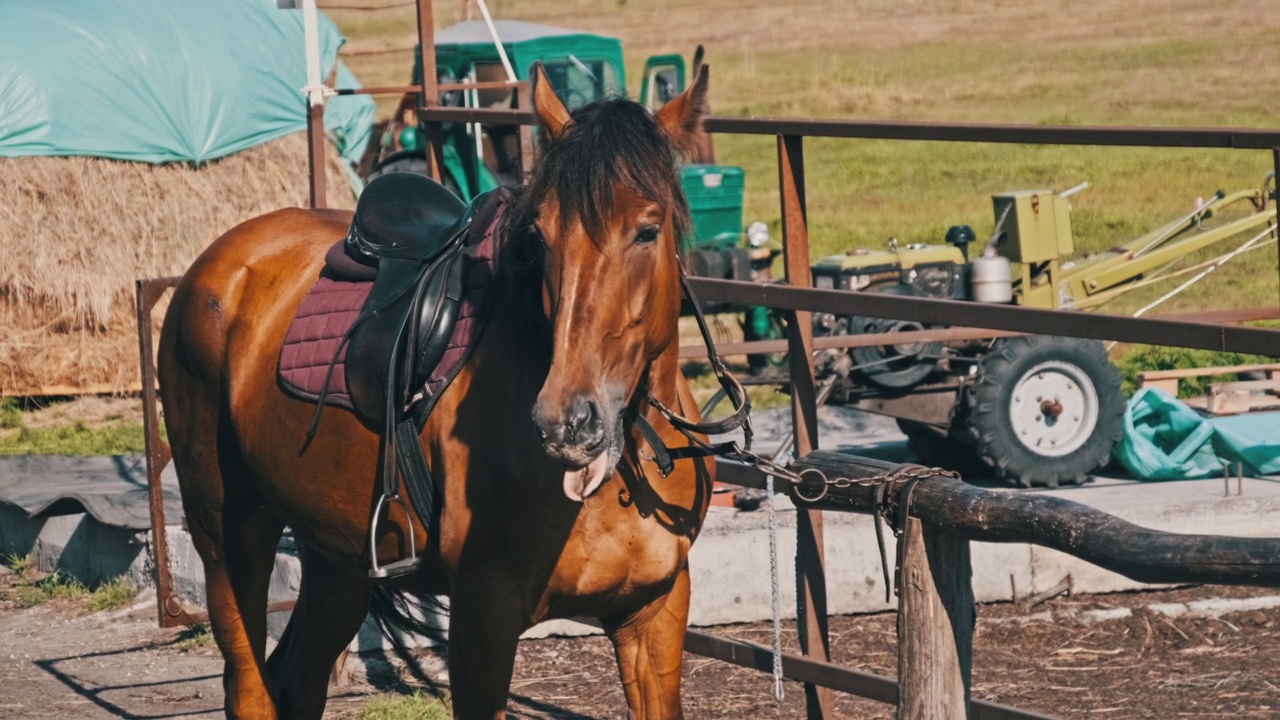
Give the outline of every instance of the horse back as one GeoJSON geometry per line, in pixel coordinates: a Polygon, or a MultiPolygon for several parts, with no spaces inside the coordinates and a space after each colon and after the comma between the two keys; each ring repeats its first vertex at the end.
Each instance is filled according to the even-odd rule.
{"type": "Polygon", "coordinates": [[[291,316],[322,267],[326,248],[342,236],[350,222],[350,211],[289,209],[279,210],[247,220],[223,234],[207,247],[183,275],[167,311],[161,336],[158,370],[162,387],[175,370],[167,360],[181,361],[186,372],[206,380],[225,379],[232,341],[247,342],[250,350],[267,339],[255,337],[278,329],[281,339],[291,316]]]}

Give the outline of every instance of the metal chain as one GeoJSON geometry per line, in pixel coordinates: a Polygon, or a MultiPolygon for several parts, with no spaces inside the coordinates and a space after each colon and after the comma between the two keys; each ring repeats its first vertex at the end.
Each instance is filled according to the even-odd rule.
{"type": "Polygon", "coordinates": [[[768,510],[769,549],[772,614],[773,646],[773,662],[774,692],[776,701],[780,703],[785,700],[785,690],[782,665],[781,627],[780,602],[777,551],[777,518],[775,502],[774,475],[766,475],[766,486],[768,510]]]}

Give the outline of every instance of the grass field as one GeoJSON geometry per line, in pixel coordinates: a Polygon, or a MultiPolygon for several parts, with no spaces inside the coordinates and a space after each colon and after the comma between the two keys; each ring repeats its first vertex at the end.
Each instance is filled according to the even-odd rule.
{"type": "MultiPolygon", "coordinates": [[[[821,0],[800,5],[752,0],[652,0],[495,0],[489,5],[496,17],[550,23],[618,36],[624,44],[633,93],[644,58],[655,53],[684,52],[703,42],[712,71],[712,105],[718,114],[1057,124],[1172,125],[1275,127],[1280,88],[1267,73],[1280,59],[1280,19],[1266,0],[1230,0],[1213,4],[1183,0],[978,2],[974,0],[821,0]]],[[[1024,188],[1065,189],[1087,179],[1093,187],[1073,198],[1078,250],[1108,249],[1192,209],[1197,196],[1258,186],[1272,167],[1270,153],[1251,151],[1168,150],[814,139],[805,143],[811,234],[814,256],[860,246],[881,247],[891,235],[906,241],[940,241],[948,225],[966,223],[984,237],[993,224],[990,194],[1024,188]]],[[[1164,307],[1170,310],[1272,304],[1280,297],[1275,250],[1250,253],[1164,307]]],[[[774,139],[723,135],[716,137],[719,161],[747,169],[746,219],[764,219],[779,237],[774,139]]],[[[376,12],[330,11],[348,37],[348,53],[411,47],[415,40],[414,10],[410,7],[376,12]]],[[[409,52],[349,56],[348,64],[366,84],[403,83],[410,78],[409,52]]],[[[461,18],[463,1],[435,2],[438,28],[461,18]]],[[[1105,308],[1114,312],[1136,307],[1169,288],[1158,286],[1105,308]]],[[[342,4],[382,4],[384,0],[342,0],[342,4]]]]}

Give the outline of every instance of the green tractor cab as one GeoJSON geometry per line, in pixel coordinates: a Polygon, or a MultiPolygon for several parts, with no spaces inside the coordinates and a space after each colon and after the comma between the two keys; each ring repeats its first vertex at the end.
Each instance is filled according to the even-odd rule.
{"type": "MultiPolygon", "coordinates": [[[[495,21],[495,28],[518,81],[529,81],[536,65],[541,62],[557,95],[571,111],[600,99],[626,95],[626,79],[621,42],[615,38],[571,29],[519,21],[495,21]]],[[[445,125],[444,161],[445,183],[465,200],[497,186],[518,183],[519,127],[454,123],[445,125]]],[[[724,251],[742,246],[743,171],[737,167],[708,164],[684,166],[681,179],[690,201],[695,230],[689,249],[724,251]]],[[[441,31],[435,37],[438,80],[443,83],[506,81],[507,74],[485,22],[468,20],[441,31]]],[[[383,152],[367,175],[371,178],[390,171],[426,172],[425,129],[417,125],[414,97],[407,95],[400,112],[383,130],[383,152]]],[[[686,89],[687,67],[683,56],[670,54],[651,57],[645,64],[638,99],[649,107],[657,110],[686,89]]],[[[504,109],[516,108],[515,90],[508,88],[441,92],[441,105],[504,109]]],[[[418,56],[413,73],[413,84],[421,83],[422,65],[418,56]]]]}
{"type": "MultiPolygon", "coordinates": [[[[494,24],[517,80],[530,81],[537,63],[543,64],[554,91],[571,111],[597,100],[626,95],[627,87],[621,42],[617,38],[554,26],[506,20],[494,24]]],[[[681,168],[681,179],[692,211],[693,235],[686,239],[686,260],[691,274],[727,279],[749,280],[766,276],[777,251],[766,248],[758,233],[750,244],[744,238],[743,218],[744,172],[738,167],[713,164],[690,164],[681,168]]],[[[451,123],[444,125],[444,183],[465,200],[492,188],[519,183],[520,128],[516,126],[451,123]]],[[[441,84],[488,83],[509,79],[502,58],[484,21],[465,21],[441,31],[435,35],[437,75],[441,84]]],[[[417,96],[406,95],[396,116],[385,126],[379,159],[372,164],[367,179],[389,172],[427,172],[425,130],[416,119],[417,96]]],[[[683,56],[670,54],[648,58],[641,81],[639,100],[655,111],[684,91],[689,73],[683,56]]],[[[441,92],[440,103],[446,106],[503,109],[515,109],[517,100],[514,88],[483,89],[441,92]]],[[[418,56],[413,73],[413,84],[421,83],[422,65],[418,56]]]]}

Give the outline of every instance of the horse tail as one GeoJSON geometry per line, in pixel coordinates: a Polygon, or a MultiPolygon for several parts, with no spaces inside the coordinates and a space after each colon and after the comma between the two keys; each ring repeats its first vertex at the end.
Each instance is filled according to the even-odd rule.
{"type": "Polygon", "coordinates": [[[404,647],[406,638],[413,637],[424,639],[433,647],[444,648],[447,642],[447,620],[449,612],[447,603],[439,597],[431,595],[418,595],[405,590],[374,584],[369,613],[382,635],[395,647],[404,647]]]}

